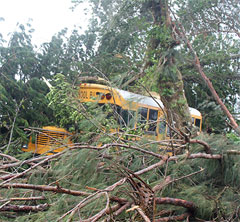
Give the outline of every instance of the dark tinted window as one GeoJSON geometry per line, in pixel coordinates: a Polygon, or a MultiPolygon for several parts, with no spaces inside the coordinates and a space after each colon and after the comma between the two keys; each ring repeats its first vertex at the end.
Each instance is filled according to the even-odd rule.
{"type": "Polygon", "coordinates": [[[158,115],[158,111],[156,110],[154,110],[150,109],[149,112],[149,124],[148,131],[154,131],[156,130],[157,122],[156,123],[158,115]]]}
{"type": "Polygon", "coordinates": [[[148,109],[143,107],[140,107],[138,111],[139,117],[139,122],[142,123],[146,123],[147,119],[147,115],[148,109]]]}
{"type": "Polygon", "coordinates": [[[123,123],[123,125],[128,125],[128,111],[127,110],[123,110],[122,108],[121,113],[121,115],[123,123]]]}
{"type": "Polygon", "coordinates": [[[195,125],[198,127],[200,127],[200,124],[201,120],[196,118],[195,125]]]}

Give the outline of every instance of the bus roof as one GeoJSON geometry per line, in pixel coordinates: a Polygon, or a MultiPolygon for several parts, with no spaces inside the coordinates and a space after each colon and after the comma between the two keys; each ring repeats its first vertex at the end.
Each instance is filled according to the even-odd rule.
{"type": "Polygon", "coordinates": [[[146,105],[157,107],[159,108],[159,107],[163,108],[164,107],[162,101],[153,97],[143,96],[144,95],[137,94],[130,92],[118,89],[115,89],[125,100],[134,102],[139,103],[146,105]]]}
{"type": "MultiPolygon", "coordinates": [[[[147,105],[152,106],[158,108],[164,108],[164,106],[161,100],[157,99],[157,98],[145,96],[141,95],[126,91],[118,89],[115,89],[125,100],[134,102],[144,104],[142,105],[147,105]]],[[[197,116],[201,116],[201,114],[197,109],[189,107],[190,113],[193,115],[197,116]]]]}

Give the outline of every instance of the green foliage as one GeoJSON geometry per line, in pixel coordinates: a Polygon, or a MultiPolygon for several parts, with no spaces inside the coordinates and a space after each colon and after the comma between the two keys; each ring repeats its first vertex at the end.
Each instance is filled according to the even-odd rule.
{"type": "Polygon", "coordinates": [[[219,132],[223,131],[226,126],[225,125],[226,118],[227,117],[223,116],[222,111],[219,106],[214,101],[210,102],[209,101],[205,101],[201,104],[199,104],[199,107],[202,107],[202,110],[206,110],[205,114],[204,112],[203,114],[204,122],[203,126],[206,128],[211,128],[212,126],[212,130],[215,132],[219,132]],[[214,129],[213,127],[214,125],[214,129]]]}
{"type": "Polygon", "coordinates": [[[61,74],[57,74],[55,77],[56,85],[57,86],[52,88],[48,95],[49,102],[49,106],[54,110],[54,114],[58,122],[60,127],[66,127],[66,125],[72,125],[73,128],[75,124],[75,119],[77,123],[79,121],[84,117],[82,116],[78,116],[77,105],[78,101],[77,100],[77,95],[78,91],[77,90],[72,88],[71,84],[66,81],[64,76],[61,74]]]}
{"type": "Polygon", "coordinates": [[[239,136],[238,136],[234,133],[228,133],[226,136],[233,141],[235,141],[233,142],[237,145],[240,144],[240,140],[239,136]]]}
{"type": "MultiPolygon", "coordinates": [[[[24,101],[18,115],[16,122],[23,126],[38,126],[54,124],[54,118],[50,109],[46,107],[47,102],[46,98],[47,88],[41,81],[41,77],[44,76],[51,81],[56,73],[64,73],[66,79],[70,82],[74,82],[77,77],[85,75],[104,76],[113,81],[119,87],[139,73],[144,62],[145,53],[147,48],[147,55],[153,64],[146,72],[147,73],[140,82],[150,90],[159,92],[158,79],[155,72],[156,67],[162,75],[162,81],[168,80],[176,81],[176,67],[180,70],[183,76],[186,95],[189,105],[199,109],[206,118],[209,127],[222,131],[227,125],[219,126],[222,120],[222,113],[214,111],[214,115],[209,115],[209,107],[200,105],[210,103],[212,99],[210,93],[190,63],[192,58],[185,46],[176,47],[172,51],[168,47],[172,42],[169,31],[166,27],[159,28],[153,21],[151,14],[151,2],[147,1],[93,1],[89,0],[93,7],[93,17],[88,29],[84,34],[80,34],[79,30],[72,31],[71,35],[67,37],[67,29],[64,29],[54,36],[50,42],[43,44],[40,50],[36,51],[31,42],[33,29],[30,24],[18,25],[18,31],[13,33],[7,47],[1,44],[0,51],[1,74],[0,87],[1,132],[10,131],[16,109],[23,97],[24,101]],[[157,67],[159,60],[158,55],[162,55],[160,60],[174,56],[176,65],[169,68],[157,67]],[[151,50],[146,47],[153,36],[159,41],[165,42],[167,46],[161,45],[162,50],[151,50]],[[216,116],[216,120],[211,116],[216,116]]],[[[232,35],[228,35],[218,30],[213,22],[209,23],[202,18],[213,17],[216,21],[218,16],[211,14],[211,10],[215,9],[220,19],[224,13],[220,13],[220,7],[229,16],[228,6],[235,17],[239,4],[227,0],[225,5],[217,1],[210,1],[202,0],[198,2],[180,0],[175,2],[178,6],[176,11],[200,59],[205,72],[211,80],[216,90],[230,110],[237,103],[236,96],[239,92],[239,81],[236,81],[239,65],[239,60],[237,56],[239,51],[239,40],[232,35]],[[202,30],[211,30],[206,33],[202,30]]],[[[224,19],[229,22],[227,27],[230,31],[232,21],[237,28],[239,19],[231,20],[227,15],[224,19]]],[[[1,136],[5,144],[8,136],[4,132],[1,136]]],[[[164,89],[163,95],[168,95],[168,89],[164,89]]],[[[82,1],[75,1],[76,5],[82,1]]],[[[149,45],[157,43],[153,42],[149,45]]]]}
{"type": "MultiPolygon", "coordinates": [[[[23,130],[24,127],[35,126],[40,126],[51,123],[53,120],[52,112],[47,107],[48,102],[45,97],[48,90],[47,86],[40,79],[42,75],[38,69],[39,67],[39,62],[37,54],[34,50],[34,47],[31,42],[31,37],[32,29],[30,24],[27,24],[27,28],[23,25],[18,25],[19,31],[12,33],[8,46],[0,46],[0,61],[1,66],[0,71],[0,125],[1,135],[0,133],[1,146],[8,143],[10,139],[10,131],[13,130],[11,141],[22,138],[22,140],[26,140],[26,136],[23,130]]],[[[13,146],[10,146],[10,152],[16,152],[17,149],[13,146]]],[[[21,141],[17,143],[21,146],[21,141]]]]}
{"type": "MultiPolygon", "coordinates": [[[[184,158],[176,163],[171,163],[169,164],[166,172],[166,168],[161,169],[163,174],[167,174],[176,179],[198,171],[204,168],[203,172],[187,178],[178,181],[165,189],[162,193],[163,196],[172,196],[179,198],[186,199],[195,203],[197,203],[198,209],[197,207],[196,217],[207,220],[211,220],[215,217],[221,220],[222,216],[226,218],[233,214],[240,200],[239,198],[236,198],[239,187],[239,180],[238,173],[240,169],[239,162],[239,155],[224,155],[224,160],[209,160],[199,159],[187,160],[184,158]],[[232,200],[233,207],[228,208],[232,200]]],[[[215,154],[218,153],[223,153],[228,150],[237,148],[233,141],[230,140],[223,136],[218,136],[214,135],[210,136],[202,135],[197,139],[203,140],[209,144],[215,154]]],[[[200,151],[203,148],[199,145],[191,146],[191,153],[200,151]]]]}
{"type": "MultiPolygon", "coordinates": [[[[236,144],[225,136],[215,135],[210,136],[201,134],[197,139],[204,140],[211,146],[213,154],[223,154],[224,158],[222,160],[202,159],[186,159],[186,155],[180,156],[177,162],[172,161],[166,166],[161,167],[140,176],[142,180],[152,187],[161,183],[168,176],[177,180],[156,193],[156,197],[167,197],[180,198],[189,201],[193,201],[197,206],[195,217],[205,220],[220,220],[233,216],[240,203],[239,194],[239,173],[240,168],[239,161],[239,156],[228,155],[224,154],[227,150],[232,149],[236,149],[236,144]],[[187,176],[201,169],[205,169],[200,173],[191,176],[187,176]]],[[[32,172],[27,182],[35,184],[48,184],[53,185],[57,182],[60,187],[87,192],[92,192],[88,187],[103,190],[107,187],[113,184],[121,178],[127,175],[125,169],[127,168],[133,171],[138,171],[158,162],[160,160],[133,150],[114,148],[113,147],[105,150],[98,151],[87,149],[78,149],[67,152],[57,160],[52,162],[46,171],[37,170],[32,172]]],[[[50,206],[47,211],[27,214],[23,215],[19,215],[15,221],[55,221],[65,213],[70,210],[84,199],[84,197],[61,194],[54,194],[50,192],[45,192],[44,194],[50,206]]],[[[98,212],[103,208],[106,201],[105,196],[85,206],[81,211],[81,218],[86,218],[98,212]]],[[[128,193],[132,193],[132,189],[129,185],[125,184],[117,188],[110,194],[120,197],[130,199],[128,193]]],[[[183,213],[183,209],[167,205],[161,205],[157,207],[156,212],[163,210],[173,210],[177,213],[183,213]]],[[[191,153],[198,153],[204,148],[200,145],[194,144],[189,147],[191,153]]],[[[125,221],[129,220],[129,214],[124,213],[114,219],[125,221]]],[[[134,144],[145,148],[148,140],[141,140],[139,141],[134,141],[134,144]]],[[[7,194],[9,197],[15,194],[16,190],[10,189],[7,194]]],[[[156,152],[157,147],[148,146],[149,151],[156,152]]],[[[73,219],[79,219],[77,214],[73,219]]]]}
{"type": "MultiPolygon", "coordinates": [[[[91,193],[90,189],[86,189],[87,185],[89,187],[100,189],[111,185],[122,177],[121,168],[119,164],[124,165],[130,169],[135,170],[141,169],[143,164],[141,160],[142,156],[136,152],[122,151],[120,155],[119,151],[115,148],[109,148],[111,149],[101,151],[79,150],[69,151],[56,161],[52,162],[50,168],[45,172],[36,171],[32,173],[30,178],[28,179],[28,183],[41,184],[50,184],[54,185],[57,180],[60,186],[69,188],[67,189],[79,190],[91,193]],[[104,155],[109,155],[108,159],[103,158],[104,155]],[[131,158],[134,161],[130,164],[131,158]]],[[[45,195],[50,206],[48,210],[44,212],[40,212],[33,214],[19,215],[16,220],[19,221],[36,221],[41,222],[46,221],[56,221],[63,213],[71,209],[81,201],[84,197],[61,194],[54,195],[50,193],[46,192],[45,195]]],[[[81,213],[82,218],[85,218],[96,213],[103,208],[104,204],[106,201],[104,197],[86,206],[81,213]]],[[[120,188],[113,192],[123,197],[126,197],[126,192],[120,188]]],[[[151,163],[154,160],[151,158],[145,158],[145,164],[151,163]]]]}
{"type": "MultiPolygon", "coordinates": [[[[124,85],[127,81],[140,72],[142,65],[148,59],[151,64],[140,82],[146,86],[149,91],[154,91],[159,92],[159,88],[169,89],[169,85],[157,84],[159,80],[156,73],[160,73],[160,82],[169,81],[176,83],[178,79],[176,72],[178,70],[182,73],[185,93],[189,106],[199,109],[204,116],[208,116],[209,111],[206,106],[200,104],[212,102],[212,97],[204,82],[196,71],[192,64],[193,57],[189,52],[186,46],[180,45],[176,46],[173,40],[175,33],[171,34],[170,29],[164,26],[163,16],[153,18],[154,8],[158,11],[157,15],[161,15],[161,9],[156,1],[101,1],[94,1],[90,0],[88,1],[93,7],[93,19],[89,26],[89,31],[93,31],[100,40],[99,47],[96,47],[96,52],[94,60],[94,65],[100,70],[107,75],[108,78],[117,82],[117,85],[124,85]],[[167,61],[171,61],[172,56],[174,59],[174,64],[169,65],[167,61]],[[113,59],[113,55],[119,55],[123,58],[113,59]]],[[[199,57],[205,72],[212,82],[215,89],[225,104],[227,105],[231,112],[236,103],[236,95],[239,94],[239,81],[236,81],[239,70],[239,43],[237,34],[232,27],[239,27],[239,20],[237,15],[239,10],[239,4],[233,0],[228,0],[223,2],[203,0],[197,2],[193,1],[178,0],[170,3],[171,10],[175,10],[176,14],[186,31],[187,35],[199,57]],[[235,19],[231,19],[231,11],[235,19]],[[232,34],[225,33],[228,30],[232,34]],[[218,28],[215,24],[219,24],[218,28]]],[[[218,120],[215,121],[209,116],[206,121],[208,122],[207,126],[221,131],[226,130],[227,126],[223,124],[219,127],[223,114],[220,112],[214,114],[218,120]]],[[[174,94],[163,91],[163,96],[174,94]]],[[[74,1],[76,5],[81,3],[81,1],[74,1]]],[[[137,85],[136,80],[133,84],[137,85]]],[[[177,22],[176,27],[179,29],[177,22]]]]}
{"type": "MultiPolygon", "coordinates": [[[[100,106],[96,100],[96,103],[91,102],[87,103],[82,103],[79,99],[78,90],[78,86],[75,86],[67,82],[65,78],[62,74],[57,74],[55,77],[55,82],[56,86],[52,88],[48,96],[49,101],[49,105],[54,111],[55,116],[59,126],[66,128],[70,131],[74,131],[75,136],[78,142],[89,142],[93,140],[99,134],[103,133],[108,134],[110,130],[118,127],[116,119],[113,115],[114,111],[110,104],[104,104],[100,106]]],[[[103,138],[97,142],[103,142],[105,143],[109,142],[108,138],[103,138]]]]}

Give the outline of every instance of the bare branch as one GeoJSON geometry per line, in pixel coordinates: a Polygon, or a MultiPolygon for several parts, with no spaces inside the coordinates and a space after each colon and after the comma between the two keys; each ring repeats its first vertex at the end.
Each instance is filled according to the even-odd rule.
{"type": "Polygon", "coordinates": [[[24,197],[14,198],[4,199],[0,199],[0,202],[11,201],[34,201],[39,200],[43,200],[47,199],[43,196],[38,196],[40,197],[24,197]]]}
{"type": "Polygon", "coordinates": [[[140,215],[141,215],[145,222],[152,222],[150,220],[144,212],[140,207],[137,207],[136,209],[140,215]]]}
{"type": "Polygon", "coordinates": [[[4,184],[9,182],[14,179],[15,179],[24,175],[33,169],[41,165],[42,164],[43,164],[49,160],[57,157],[61,155],[62,155],[63,152],[59,152],[59,153],[46,157],[45,159],[34,165],[21,173],[16,174],[14,177],[10,178],[9,179],[5,181],[0,184],[0,187],[4,184]]]}
{"type": "Polygon", "coordinates": [[[40,161],[41,160],[45,159],[48,157],[46,156],[40,156],[40,157],[28,159],[28,160],[21,161],[16,159],[15,161],[17,162],[13,163],[5,164],[1,166],[0,165],[0,169],[6,169],[12,167],[14,167],[25,164],[30,164],[31,166],[31,163],[40,161]]]}
{"type": "Polygon", "coordinates": [[[15,205],[7,204],[7,205],[0,208],[0,211],[7,211],[24,212],[35,212],[47,210],[49,206],[46,202],[45,204],[40,204],[36,206],[22,205],[15,205]]]}
{"type": "Polygon", "coordinates": [[[187,218],[191,216],[191,214],[189,213],[184,213],[184,214],[176,216],[171,216],[158,219],[155,219],[155,222],[162,222],[177,221],[182,221],[187,218]]]}
{"type": "Polygon", "coordinates": [[[16,111],[13,122],[10,134],[8,145],[6,149],[7,152],[10,146],[13,134],[13,132],[15,125],[16,119],[18,115],[19,110],[21,106],[24,101],[23,99],[21,100],[19,105],[17,105],[16,110],[16,111]]]}
{"type": "Polygon", "coordinates": [[[64,193],[69,194],[75,196],[88,196],[91,194],[89,193],[83,192],[59,187],[60,186],[53,187],[55,186],[41,185],[26,184],[18,183],[11,183],[7,184],[2,184],[1,187],[2,188],[8,189],[13,188],[29,189],[43,191],[49,191],[59,193],[64,193]]]}
{"type": "Polygon", "coordinates": [[[1,156],[4,158],[6,158],[10,160],[11,161],[20,161],[14,157],[11,156],[6,154],[0,153],[0,157],[1,156]]]}
{"type": "Polygon", "coordinates": [[[192,202],[176,198],[170,198],[167,197],[163,198],[155,198],[156,204],[169,204],[177,206],[180,206],[186,208],[191,212],[194,212],[196,209],[196,205],[192,202]]]}
{"type": "Polygon", "coordinates": [[[153,191],[155,192],[159,190],[161,190],[166,186],[172,183],[174,183],[180,180],[190,177],[199,173],[203,172],[206,169],[201,168],[203,169],[200,169],[200,170],[187,175],[183,176],[182,177],[171,180],[171,177],[169,176],[160,184],[157,185],[152,188],[153,191]]]}
{"type": "Polygon", "coordinates": [[[228,118],[230,121],[231,125],[232,125],[234,130],[240,135],[240,128],[230,112],[229,111],[218,95],[213,86],[211,82],[204,72],[202,67],[198,56],[192,45],[186,35],[186,32],[182,24],[178,20],[173,12],[172,13],[179,26],[181,30],[181,31],[176,28],[176,33],[183,39],[190,51],[193,55],[195,60],[194,65],[196,69],[199,73],[211,92],[213,97],[220,106],[222,110],[228,118]]]}
{"type": "Polygon", "coordinates": [[[240,151],[236,150],[228,150],[224,152],[227,154],[232,155],[240,155],[240,151]]]}
{"type": "Polygon", "coordinates": [[[211,154],[212,153],[210,147],[206,142],[199,140],[195,139],[197,140],[189,140],[189,143],[193,144],[198,143],[196,144],[200,144],[204,146],[204,149],[207,154],[211,154]]]}

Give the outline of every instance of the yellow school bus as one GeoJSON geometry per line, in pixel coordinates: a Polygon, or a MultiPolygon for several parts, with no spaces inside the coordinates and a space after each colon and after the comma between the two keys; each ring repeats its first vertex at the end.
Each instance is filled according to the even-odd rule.
{"type": "MultiPolygon", "coordinates": [[[[146,125],[145,135],[155,135],[155,139],[158,140],[164,139],[168,134],[169,129],[166,124],[166,118],[164,114],[164,107],[160,99],[152,97],[137,94],[127,91],[114,88],[104,85],[88,83],[81,83],[79,91],[79,97],[81,102],[96,102],[96,101],[100,104],[113,104],[117,113],[119,117],[118,120],[120,127],[129,126],[136,128],[138,124],[142,125],[146,125]]],[[[199,128],[199,131],[201,131],[202,125],[202,115],[198,110],[193,108],[189,108],[190,113],[192,118],[192,123],[199,128]]]]}
{"type": "MultiPolygon", "coordinates": [[[[140,95],[138,94],[104,85],[91,83],[82,83],[79,87],[79,98],[81,103],[92,102],[100,104],[112,104],[119,124],[119,128],[112,131],[119,131],[125,127],[130,127],[135,130],[139,125],[144,126],[144,130],[143,135],[153,140],[160,141],[169,137],[169,129],[166,123],[166,118],[164,114],[164,107],[160,99],[152,97],[140,95]]],[[[63,129],[55,127],[43,127],[41,134],[39,132],[34,142],[31,137],[27,147],[23,148],[23,151],[32,152],[40,154],[46,153],[51,154],[62,151],[71,145],[71,140],[70,138],[72,135],[63,129]]],[[[202,125],[202,116],[200,112],[194,108],[190,108],[190,113],[192,117],[192,122],[195,126],[199,127],[199,131],[201,131],[202,125]]]]}
{"type": "Polygon", "coordinates": [[[62,151],[71,145],[72,143],[71,139],[72,135],[64,129],[53,126],[45,126],[47,127],[39,128],[34,128],[29,130],[33,132],[32,133],[30,137],[28,144],[27,144],[22,147],[22,151],[35,153],[36,154],[42,154],[51,155],[62,151]]]}

